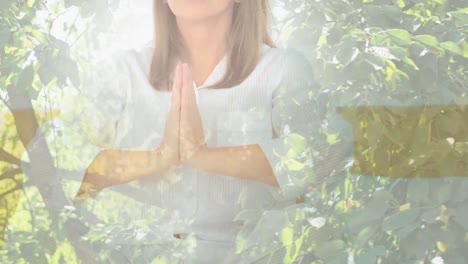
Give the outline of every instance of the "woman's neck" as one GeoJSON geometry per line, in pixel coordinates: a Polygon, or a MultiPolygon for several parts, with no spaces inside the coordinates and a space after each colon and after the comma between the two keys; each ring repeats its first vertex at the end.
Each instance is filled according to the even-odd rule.
{"type": "Polygon", "coordinates": [[[227,47],[227,41],[231,28],[232,14],[223,14],[225,15],[210,18],[199,22],[176,20],[178,27],[187,50],[187,57],[182,59],[183,61],[188,63],[191,65],[193,78],[198,87],[202,84],[226,53],[227,47]]]}

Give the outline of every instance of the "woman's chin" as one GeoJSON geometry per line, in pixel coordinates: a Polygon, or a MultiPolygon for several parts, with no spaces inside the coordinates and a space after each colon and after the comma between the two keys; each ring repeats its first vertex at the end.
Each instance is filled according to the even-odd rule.
{"type": "Polygon", "coordinates": [[[228,14],[230,10],[226,7],[220,6],[209,6],[211,5],[201,3],[204,0],[191,0],[187,0],[187,2],[194,1],[183,5],[177,5],[172,8],[173,13],[177,18],[177,19],[185,22],[194,23],[200,23],[211,20],[214,18],[220,18],[228,14]],[[196,4],[197,1],[201,2],[196,4]]]}
{"type": "Polygon", "coordinates": [[[199,10],[202,11],[198,13],[192,12],[195,10],[192,10],[189,15],[183,16],[177,16],[177,18],[179,21],[183,21],[187,23],[193,24],[202,23],[205,21],[209,21],[208,20],[210,16],[207,16],[206,12],[203,11],[205,10],[199,10]]]}

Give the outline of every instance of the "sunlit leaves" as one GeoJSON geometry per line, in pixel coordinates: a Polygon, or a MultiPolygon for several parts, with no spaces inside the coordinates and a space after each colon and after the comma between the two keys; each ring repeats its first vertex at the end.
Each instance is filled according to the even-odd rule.
{"type": "Polygon", "coordinates": [[[460,47],[455,43],[450,41],[445,41],[447,42],[440,43],[440,46],[444,49],[456,55],[463,55],[463,53],[460,47]]]}
{"type": "Polygon", "coordinates": [[[407,209],[409,210],[399,211],[394,214],[389,216],[388,218],[384,220],[382,225],[382,229],[386,231],[404,227],[410,224],[415,221],[418,217],[420,213],[420,209],[407,209]]]}
{"type": "Polygon", "coordinates": [[[32,85],[32,82],[35,74],[34,70],[33,65],[29,65],[20,71],[18,75],[16,77],[14,82],[13,83],[17,88],[24,89],[32,85]]]}
{"type": "MultiPolygon", "coordinates": [[[[323,125],[330,134],[323,135],[327,144],[337,147],[346,142],[344,134],[353,134],[366,143],[358,151],[335,163],[332,159],[339,155],[332,150],[329,158],[313,165],[333,164],[333,169],[325,182],[291,204],[286,202],[275,205],[278,210],[269,212],[252,233],[244,232],[239,248],[253,250],[253,255],[272,254],[272,261],[291,262],[310,252],[319,263],[344,263],[353,256],[355,263],[389,263],[428,262],[439,257],[450,263],[465,263],[468,257],[462,249],[467,248],[468,226],[468,184],[464,178],[425,179],[421,178],[395,179],[381,177],[385,173],[400,175],[417,174],[421,177],[436,173],[443,176],[449,176],[467,164],[466,116],[467,90],[466,80],[468,49],[466,40],[468,20],[466,1],[417,1],[399,0],[394,2],[374,0],[358,1],[315,1],[281,0],[289,14],[289,25],[280,33],[289,43],[304,46],[321,83],[320,92],[331,96],[322,103],[331,106],[326,116],[336,121],[336,106],[426,105],[448,103],[454,108],[444,114],[424,113],[415,114],[402,111],[370,111],[348,116],[348,123],[342,119],[336,124],[331,121],[323,125]],[[370,177],[352,171],[353,164],[359,166],[365,164],[378,177],[370,177]],[[293,210],[296,201],[304,203],[299,209],[293,210]],[[350,123],[356,124],[350,132],[350,123]]],[[[46,7],[44,1],[30,0],[20,1],[2,0],[0,4],[0,38],[1,58],[0,91],[9,85],[37,94],[40,101],[44,91],[59,87],[79,86],[79,67],[74,56],[77,48],[70,39],[79,39],[78,32],[72,31],[68,41],[52,35],[50,29],[57,12],[69,7],[78,8],[81,16],[96,21],[86,25],[88,30],[105,30],[112,18],[111,10],[118,1],[89,1],[65,0],[46,7]],[[42,19],[33,16],[36,10],[41,12],[42,19]]],[[[22,232],[13,233],[22,245],[11,253],[33,262],[44,262],[44,256],[53,263],[77,263],[73,248],[66,238],[43,233],[51,228],[46,224],[40,225],[38,235],[31,233],[29,224],[31,215],[26,208],[21,208],[23,221],[14,226],[22,232]]],[[[122,225],[98,226],[86,238],[98,248],[106,241],[113,243],[124,239],[142,237],[141,229],[122,225]]],[[[310,150],[320,156],[327,151],[305,148],[306,139],[293,134],[287,139],[290,149],[283,161],[290,172],[308,171],[300,155],[310,150]]],[[[266,209],[261,197],[271,197],[271,193],[253,192],[250,196],[244,196],[240,203],[246,210],[239,214],[238,219],[254,224],[266,209]]],[[[0,146],[20,158],[22,151],[11,116],[0,119],[2,134],[0,146]]],[[[7,196],[8,210],[0,209],[2,228],[18,202],[19,190],[7,196]]],[[[130,201],[117,198],[106,204],[110,208],[98,208],[102,217],[119,217],[103,212],[130,201]]],[[[58,150],[72,152],[81,146],[74,141],[67,145],[57,142],[58,150]]],[[[15,169],[11,162],[1,162],[0,175],[15,169]]],[[[0,194],[14,187],[14,180],[8,179],[7,183],[0,186],[0,194]]],[[[130,248],[136,259],[143,254],[138,247],[130,248]]],[[[165,257],[156,257],[155,263],[164,263],[165,257]]],[[[103,257],[113,255],[104,249],[103,257]]],[[[72,157],[65,162],[72,167],[72,157]]],[[[22,182],[21,176],[15,176],[16,181],[22,182]]],[[[0,103],[0,110],[8,109],[0,103]]],[[[38,114],[42,122],[47,118],[38,114]]]]}
{"type": "Polygon", "coordinates": [[[450,12],[447,13],[447,16],[448,15],[454,19],[454,22],[457,27],[466,27],[468,24],[468,9],[466,6],[465,8],[450,12]]]}
{"type": "MultiPolygon", "coordinates": [[[[10,110],[23,110],[32,116],[38,118],[41,125],[46,120],[50,121],[55,129],[57,110],[51,110],[61,87],[80,86],[79,69],[76,55],[84,56],[82,43],[78,41],[84,34],[65,26],[63,31],[70,30],[65,37],[54,35],[54,27],[59,24],[58,18],[69,14],[63,1],[39,1],[35,0],[13,1],[0,1],[0,150],[0,243],[7,251],[1,251],[0,262],[57,263],[76,263],[75,248],[69,243],[73,239],[67,237],[57,222],[52,227],[50,220],[59,218],[55,208],[49,208],[50,204],[43,203],[41,195],[33,185],[31,179],[25,179],[21,170],[19,160],[26,158],[23,169],[28,167],[29,157],[25,154],[24,147],[28,142],[24,140],[24,134],[34,134],[32,123],[24,124],[22,117],[23,112],[13,119],[10,110]],[[22,103],[13,102],[12,94],[22,94],[26,91],[27,98],[22,97],[22,103]],[[22,195],[23,182],[26,180],[31,184],[25,187],[27,196],[22,195]],[[8,242],[4,245],[4,230],[7,225],[8,242]],[[38,109],[21,109],[28,106],[29,100],[38,109]]],[[[100,3],[100,13],[109,13],[108,8],[115,7],[115,1],[71,1],[78,5],[92,5],[91,9],[96,9],[95,3],[100,3]]],[[[68,149],[57,143],[54,151],[68,151],[68,149]],[[56,148],[60,145],[61,149],[56,148]]],[[[81,23],[93,25],[93,20],[83,21],[81,23]]],[[[47,181],[50,175],[42,175],[42,181],[47,181]]],[[[62,199],[56,203],[67,202],[62,199]]],[[[75,22],[83,18],[77,17],[75,22]]],[[[99,23],[104,27],[108,24],[99,23]]],[[[60,189],[52,190],[59,193],[60,189]]],[[[51,153],[43,153],[47,156],[51,153]]]]}
{"type": "Polygon", "coordinates": [[[393,28],[392,29],[388,29],[386,32],[392,39],[395,43],[396,44],[400,46],[406,46],[411,44],[411,34],[407,31],[403,29],[393,28]]]}
{"type": "Polygon", "coordinates": [[[422,44],[428,47],[433,47],[433,48],[437,47],[439,43],[436,37],[435,37],[431,35],[417,35],[413,37],[413,40],[417,41],[422,44]]]}
{"type": "Polygon", "coordinates": [[[70,56],[70,48],[67,43],[52,37],[51,36],[52,42],[48,44],[41,44],[36,46],[34,50],[37,58],[40,63],[38,73],[43,84],[47,86],[50,82],[56,78],[59,86],[63,87],[66,83],[67,79],[71,80],[72,84],[78,87],[80,83],[78,68],[76,63],[70,56]]]}

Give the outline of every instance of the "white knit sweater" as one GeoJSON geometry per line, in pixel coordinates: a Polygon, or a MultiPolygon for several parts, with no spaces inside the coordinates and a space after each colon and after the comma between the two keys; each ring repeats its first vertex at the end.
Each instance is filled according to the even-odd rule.
{"type": "MultiPolygon", "coordinates": [[[[226,69],[226,56],[219,62],[204,84],[198,87],[194,84],[205,135],[210,134],[207,145],[211,147],[259,144],[270,163],[280,187],[223,175],[202,172],[184,165],[172,174],[162,178],[155,176],[146,178],[142,187],[134,182],[105,189],[91,202],[95,210],[118,210],[117,218],[106,218],[107,223],[121,222],[124,217],[132,223],[161,216],[161,209],[165,210],[167,219],[179,219],[178,224],[166,225],[164,231],[169,240],[172,233],[195,234],[197,239],[232,244],[244,223],[245,213],[250,211],[259,218],[264,210],[275,207],[280,202],[289,201],[293,204],[297,196],[305,193],[309,184],[313,181],[311,175],[305,175],[301,166],[311,167],[311,159],[298,142],[307,145],[310,132],[318,129],[321,121],[317,114],[318,106],[314,96],[317,89],[313,81],[311,65],[301,53],[294,49],[271,48],[264,44],[261,59],[252,74],[240,85],[230,88],[214,90],[205,88],[220,79],[226,69]],[[138,198],[134,201],[116,208],[109,207],[119,192],[138,198]],[[295,159],[291,159],[298,151],[299,155],[295,159]],[[242,215],[237,214],[246,209],[242,215]]],[[[152,46],[139,50],[126,50],[100,64],[99,69],[82,84],[82,93],[72,97],[73,101],[63,100],[63,126],[81,129],[76,135],[86,135],[83,145],[77,147],[78,159],[73,161],[75,183],[70,184],[68,190],[71,197],[75,196],[85,170],[100,150],[108,148],[135,150],[156,149],[160,144],[170,104],[171,92],[155,91],[148,81],[152,46]]],[[[72,158],[63,157],[63,163],[72,158]]]]}

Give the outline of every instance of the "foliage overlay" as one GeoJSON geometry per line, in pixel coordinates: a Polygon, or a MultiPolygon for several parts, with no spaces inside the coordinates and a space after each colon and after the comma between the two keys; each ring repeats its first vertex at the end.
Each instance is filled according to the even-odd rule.
{"type": "MultiPolygon", "coordinates": [[[[468,182],[464,168],[468,167],[467,111],[468,9],[464,0],[351,0],[318,1],[277,0],[287,12],[280,24],[281,38],[290,46],[303,51],[313,64],[320,88],[315,96],[320,96],[328,109],[326,121],[321,130],[328,141],[330,154],[340,158],[332,173],[320,180],[298,205],[272,213],[273,229],[256,230],[255,236],[240,234],[237,247],[244,249],[246,261],[290,263],[306,260],[315,263],[423,263],[442,259],[446,263],[468,263],[468,182]],[[360,142],[352,150],[353,141],[360,142]]],[[[90,262],[111,258],[117,262],[122,259],[116,251],[106,250],[106,244],[145,233],[145,227],[123,225],[105,226],[83,220],[75,214],[54,171],[56,161],[52,153],[28,153],[30,164],[42,163],[51,168],[46,177],[25,177],[20,168],[20,161],[38,126],[54,119],[53,101],[56,95],[80,85],[80,72],[87,70],[88,42],[82,41],[83,37],[98,34],[112,24],[112,11],[118,4],[118,0],[74,1],[2,0],[0,7],[0,262],[21,261],[32,263],[90,262]],[[53,34],[56,23],[68,12],[75,12],[75,19],[62,24],[67,39],[59,39],[53,34]],[[29,188],[34,195],[25,196],[22,188],[29,188]],[[88,233],[88,224],[96,224],[97,228],[88,233]]],[[[154,256],[142,248],[127,248],[135,263],[150,259],[156,263],[165,262],[163,257],[154,256]]],[[[303,151],[301,137],[292,143],[292,151],[303,151]]],[[[147,235],[146,239],[158,240],[158,236],[147,235]]],[[[293,163],[299,171],[304,167],[293,163]]],[[[268,228],[269,222],[258,224],[268,228]]]]}

